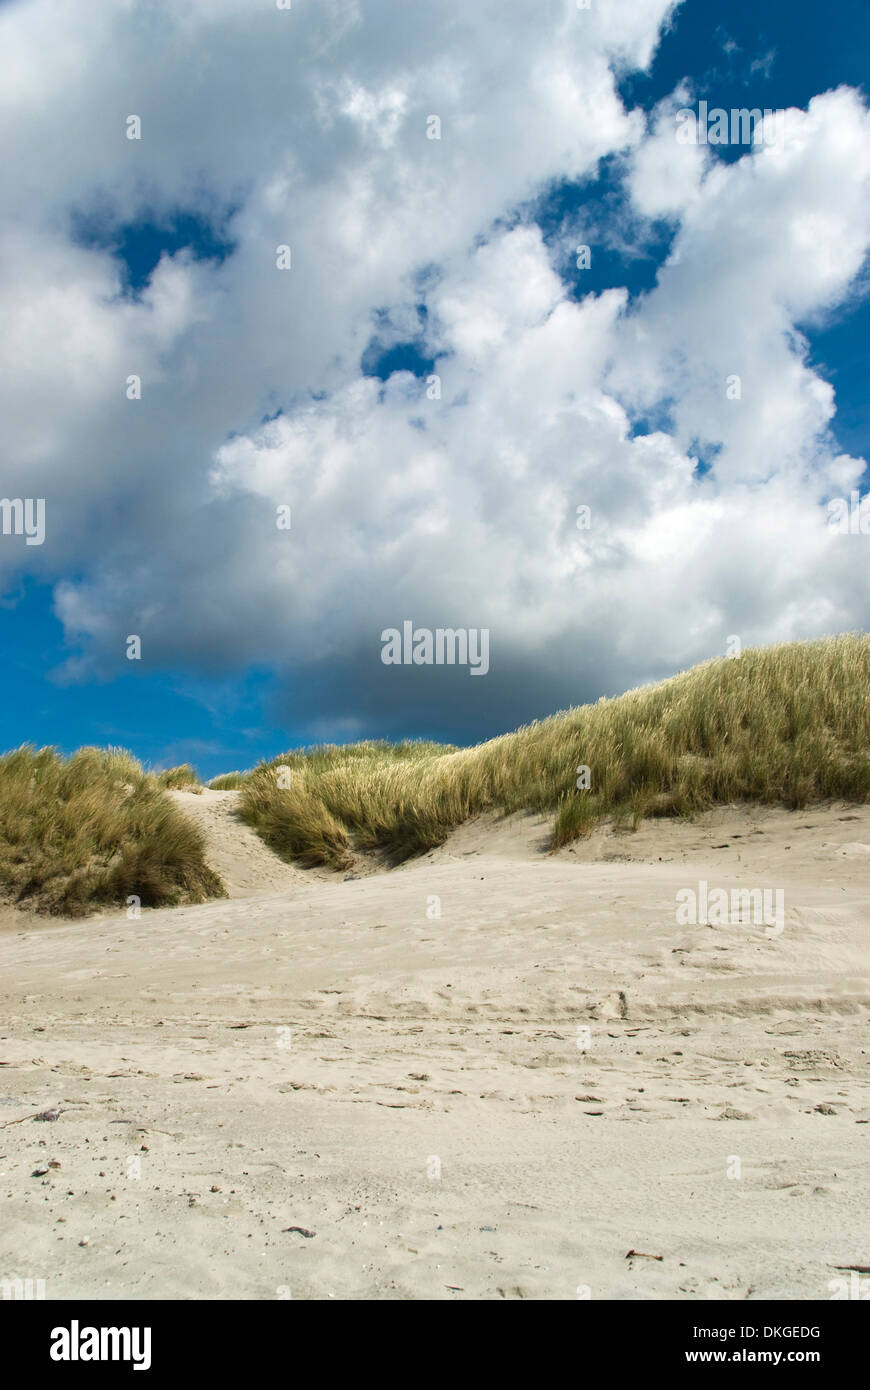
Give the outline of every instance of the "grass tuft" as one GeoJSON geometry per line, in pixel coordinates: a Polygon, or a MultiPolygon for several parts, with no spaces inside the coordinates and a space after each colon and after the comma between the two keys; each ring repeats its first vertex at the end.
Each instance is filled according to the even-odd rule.
{"type": "Polygon", "coordinates": [[[183,764],[163,771],[155,775],[159,786],[167,790],[183,790],[201,793],[203,789],[195,769],[189,764],[183,764]]]}
{"type": "Polygon", "coordinates": [[[206,785],[209,790],[235,790],[240,788],[244,782],[251,774],[238,771],[234,771],[219,775],[211,779],[206,785]]]}
{"type": "Polygon", "coordinates": [[[134,894],[143,906],[172,905],[226,895],[220,879],[205,863],[201,832],[168,800],[158,779],[146,773],[136,759],[121,749],[84,748],[65,760],[54,749],[25,746],[0,757],[0,887],[8,899],[54,915],[83,916],[99,905],[123,905],[134,894]]]}

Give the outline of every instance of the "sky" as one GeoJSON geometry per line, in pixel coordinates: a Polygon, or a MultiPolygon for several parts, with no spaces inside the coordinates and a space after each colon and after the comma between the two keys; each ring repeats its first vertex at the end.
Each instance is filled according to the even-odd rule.
{"type": "Polygon", "coordinates": [[[261,0],[89,0],[88,7],[57,7],[52,0],[0,0],[0,304],[4,440],[0,498],[44,501],[44,539],[30,545],[12,510],[0,543],[0,623],[4,659],[0,746],[121,744],[156,768],[192,760],[205,778],[311,742],[416,737],[473,743],[571,705],[618,693],[743,646],[869,627],[870,536],[831,527],[831,503],[870,488],[868,244],[870,240],[869,6],[740,0],[713,11],[706,0],[474,0],[294,0],[289,9],[261,0]],[[488,632],[488,666],[384,663],[384,633],[410,620],[414,630],[488,632]],[[770,110],[755,142],[698,140],[700,106],[770,110]]]}

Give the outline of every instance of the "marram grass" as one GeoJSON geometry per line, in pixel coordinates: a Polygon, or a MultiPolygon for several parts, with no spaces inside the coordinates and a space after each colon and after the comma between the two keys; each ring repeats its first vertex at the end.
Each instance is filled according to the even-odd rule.
{"type": "Polygon", "coordinates": [[[146,773],[131,755],[118,749],[83,748],[66,761],[53,749],[23,747],[0,758],[0,890],[6,898],[42,912],[81,917],[100,905],[123,905],[129,896],[136,896],[144,907],[196,902],[225,894],[221,880],[205,863],[203,839],[198,830],[165,795],[159,779],[146,773]]]}
{"type": "Polygon", "coordinates": [[[184,790],[197,793],[201,793],[203,789],[195,769],[189,764],[182,764],[155,774],[158,784],[163,788],[169,790],[184,790]]]}
{"type": "Polygon", "coordinates": [[[211,790],[233,790],[238,789],[249,774],[238,771],[234,771],[219,775],[211,779],[206,785],[211,790]]]}
{"type": "Polygon", "coordinates": [[[375,852],[395,864],[439,845],[463,821],[484,810],[552,812],[554,816],[552,844],[555,849],[587,833],[604,818],[635,826],[645,816],[691,815],[721,803],[777,804],[796,809],[823,800],[865,801],[870,791],[870,635],[855,634],[744,651],[739,657],[715,659],[660,683],[558,714],[472,748],[457,750],[427,743],[368,743],[287,753],[240,778],[242,815],[266,842],[285,857],[305,865],[349,866],[355,851],[375,852]],[[589,790],[577,790],[578,768],[589,767],[589,790]]]}
{"type": "MultiPolygon", "coordinates": [[[[720,803],[762,803],[798,808],[822,800],[866,801],[870,790],[870,635],[857,634],[745,651],[738,658],[713,660],[653,686],[561,713],[466,750],[425,742],[367,742],[289,752],[247,773],[229,773],[211,780],[210,788],[238,788],[243,818],[281,855],[303,865],[349,866],[355,852],[376,853],[385,863],[397,863],[442,844],[453,829],[479,812],[531,810],[553,814],[552,847],[564,846],[606,819],[634,826],[645,816],[691,815],[720,803]],[[589,790],[577,789],[578,768],[589,768],[589,790]]],[[[0,758],[0,889],[7,898],[46,912],[81,916],[101,905],[121,905],[133,894],[147,907],[199,901],[225,893],[219,878],[206,864],[203,837],[164,791],[165,787],[198,788],[195,771],[187,765],[153,776],[124,750],[85,748],[66,761],[53,750],[25,747],[0,758]]]]}

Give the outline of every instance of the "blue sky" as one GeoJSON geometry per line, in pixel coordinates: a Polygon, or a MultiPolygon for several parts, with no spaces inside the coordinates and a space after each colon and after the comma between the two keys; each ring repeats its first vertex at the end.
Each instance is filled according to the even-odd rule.
{"type": "MultiPolygon", "coordinates": [[[[400,10],[381,0],[349,35],[322,32],[314,9],[293,7],[301,38],[274,58],[285,35],[248,25],[235,5],[201,19],[198,109],[190,106],[190,66],[166,64],[172,7],[154,6],[152,29],[95,12],[80,32],[85,78],[69,92],[76,153],[52,144],[52,63],[62,64],[63,32],[46,56],[45,88],[27,93],[36,28],[27,1],[3,8],[5,63],[17,63],[21,156],[3,180],[16,190],[3,234],[25,259],[9,286],[12,321],[23,326],[7,389],[18,408],[3,495],[43,495],[63,531],[39,553],[6,536],[1,617],[6,659],[0,745],[118,743],[157,766],[192,760],[206,777],[316,739],[438,737],[466,743],[718,653],[730,631],[765,641],[867,624],[866,550],[814,550],[797,570],[786,532],[770,540],[779,567],[750,578],[746,563],[792,498],[791,534],[862,473],[836,461],[870,457],[866,211],[856,194],[836,224],[814,221],[866,177],[848,151],[859,140],[870,37],[866,4],[734,3],[721,12],[688,0],[664,24],[652,64],[637,69],[668,5],[656,0],[638,31],[578,33],[573,61],[544,34],[536,60],[559,78],[538,89],[520,56],[531,41],[509,8],[484,5],[465,37],[435,15],[430,34],[406,35],[400,10]],[[844,84],[854,92],[800,134],[844,161],[832,198],[811,154],[781,196],[799,231],[783,243],[798,288],[758,262],[756,237],[779,197],[755,180],[745,148],[720,147],[710,161],[736,167],[733,194],[717,195],[712,165],[669,198],[667,128],[669,105],[800,107],[844,84]],[[379,632],[389,617],[492,627],[493,673],[479,682],[458,671],[392,671],[379,661],[379,632]],[[713,340],[744,264],[747,302],[721,330],[737,362],[758,305],[759,351],[744,395],[759,424],[730,434],[705,383],[720,370],[713,340]],[[437,151],[446,163],[466,118],[472,130],[422,221],[430,147],[413,140],[415,114],[450,106],[442,72],[461,60],[462,90],[437,151]],[[119,382],[146,362],[140,407],[109,402],[100,382],[116,361],[119,382]],[[294,242],[293,278],[266,280],[255,254],[289,236],[294,242]],[[292,555],[256,529],[282,500],[293,501],[292,555]],[[603,518],[589,559],[575,553],[574,497],[603,518]],[[141,105],[145,114],[142,150],[105,131],[141,105]],[[600,68],[584,66],[589,44],[606,57],[614,78],[582,106],[600,68]],[[705,574],[691,615],[683,597],[694,544],[705,574]],[[422,393],[432,372],[443,375],[444,398],[433,416],[422,393]],[[142,630],[144,660],[126,660],[123,637],[142,630]],[[565,376],[564,351],[574,351],[587,397],[565,376]],[[745,447],[764,425],[774,443],[752,460],[745,447]],[[833,386],[836,412],[828,424],[816,381],[833,386]],[[524,113],[505,115],[493,71],[524,113]],[[564,522],[542,507],[551,485],[564,504],[564,522]],[[715,555],[700,535],[714,515],[721,530],[715,555]],[[504,435],[493,391],[509,379],[504,435]],[[591,268],[576,269],[578,243],[592,245],[591,268]],[[45,147],[44,186],[29,173],[45,147]],[[287,79],[286,117],[272,62],[287,79]],[[577,475],[563,462],[577,444],[577,475]],[[643,134],[625,113],[644,112],[643,134]],[[239,65],[233,35],[249,47],[239,65]]],[[[554,3],[541,12],[562,24],[571,7],[554,3]]]]}

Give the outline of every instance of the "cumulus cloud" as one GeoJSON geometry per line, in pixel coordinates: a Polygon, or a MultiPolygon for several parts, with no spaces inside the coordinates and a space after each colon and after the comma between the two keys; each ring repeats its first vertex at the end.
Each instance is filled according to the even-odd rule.
{"type": "Polygon", "coordinates": [[[199,674],[265,666],[282,676],[279,713],[312,738],[396,731],[483,732],[664,673],[724,649],[728,634],[759,642],[866,623],[870,582],[851,541],[825,528],[825,500],[856,485],[864,463],[841,455],[832,437],[833,389],[810,368],[799,326],[844,300],[863,266],[870,225],[870,122],[855,91],[828,92],[789,116],[784,139],[725,165],[710,149],[677,144],[672,116],[683,92],[646,120],[620,103],[613,74],[648,62],[672,5],[656,0],[577,11],[573,4],[410,7],[395,0],[328,0],[253,14],[240,1],[145,7],[94,3],[84,24],[37,0],[0,12],[0,118],[15,191],[0,226],[4,265],[0,309],[7,326],[0,397],[7,429],[5,493],[47,497],[49,537],[44,547],[1,551],[13,574],[23,562],[52,580],[73,656],[68,679],[119,670],[127,632],[141,633],[147,662],[199,674]],[[652,292],[633,299],[621,288],[578,297],[562,280],[528,202],[558,180],[581,179],[612,153],[623,160],[633,216],[671,221],[675,239],[652,292]],[[221,262],[166,255],[139,296],[126,294],[117,258],[76,238],[76,217],[99,216],[110,226],[181,209],[222,220],[235,249],[221,262]],[[409,617],[419,625],[490,628],[491,674],[476,682],[459,670],[383,667],[379,633],[409,617]],[[359,364],[373,335],[385,343],[415,338],[433,373],[366,377],[359,364]],[[142,142],[124,138],[129,113],[142,115],[142,142]],[[142,375],[143,400],[126,400],[128,374],[142,375]],[[292,270],[276,269],[276,246],[291,246],[292,270]],[[277,508],[292,508],[292,529],[277,529],[277,508]],[[433,114],[442,138],[426,139],[433,114]]]}

